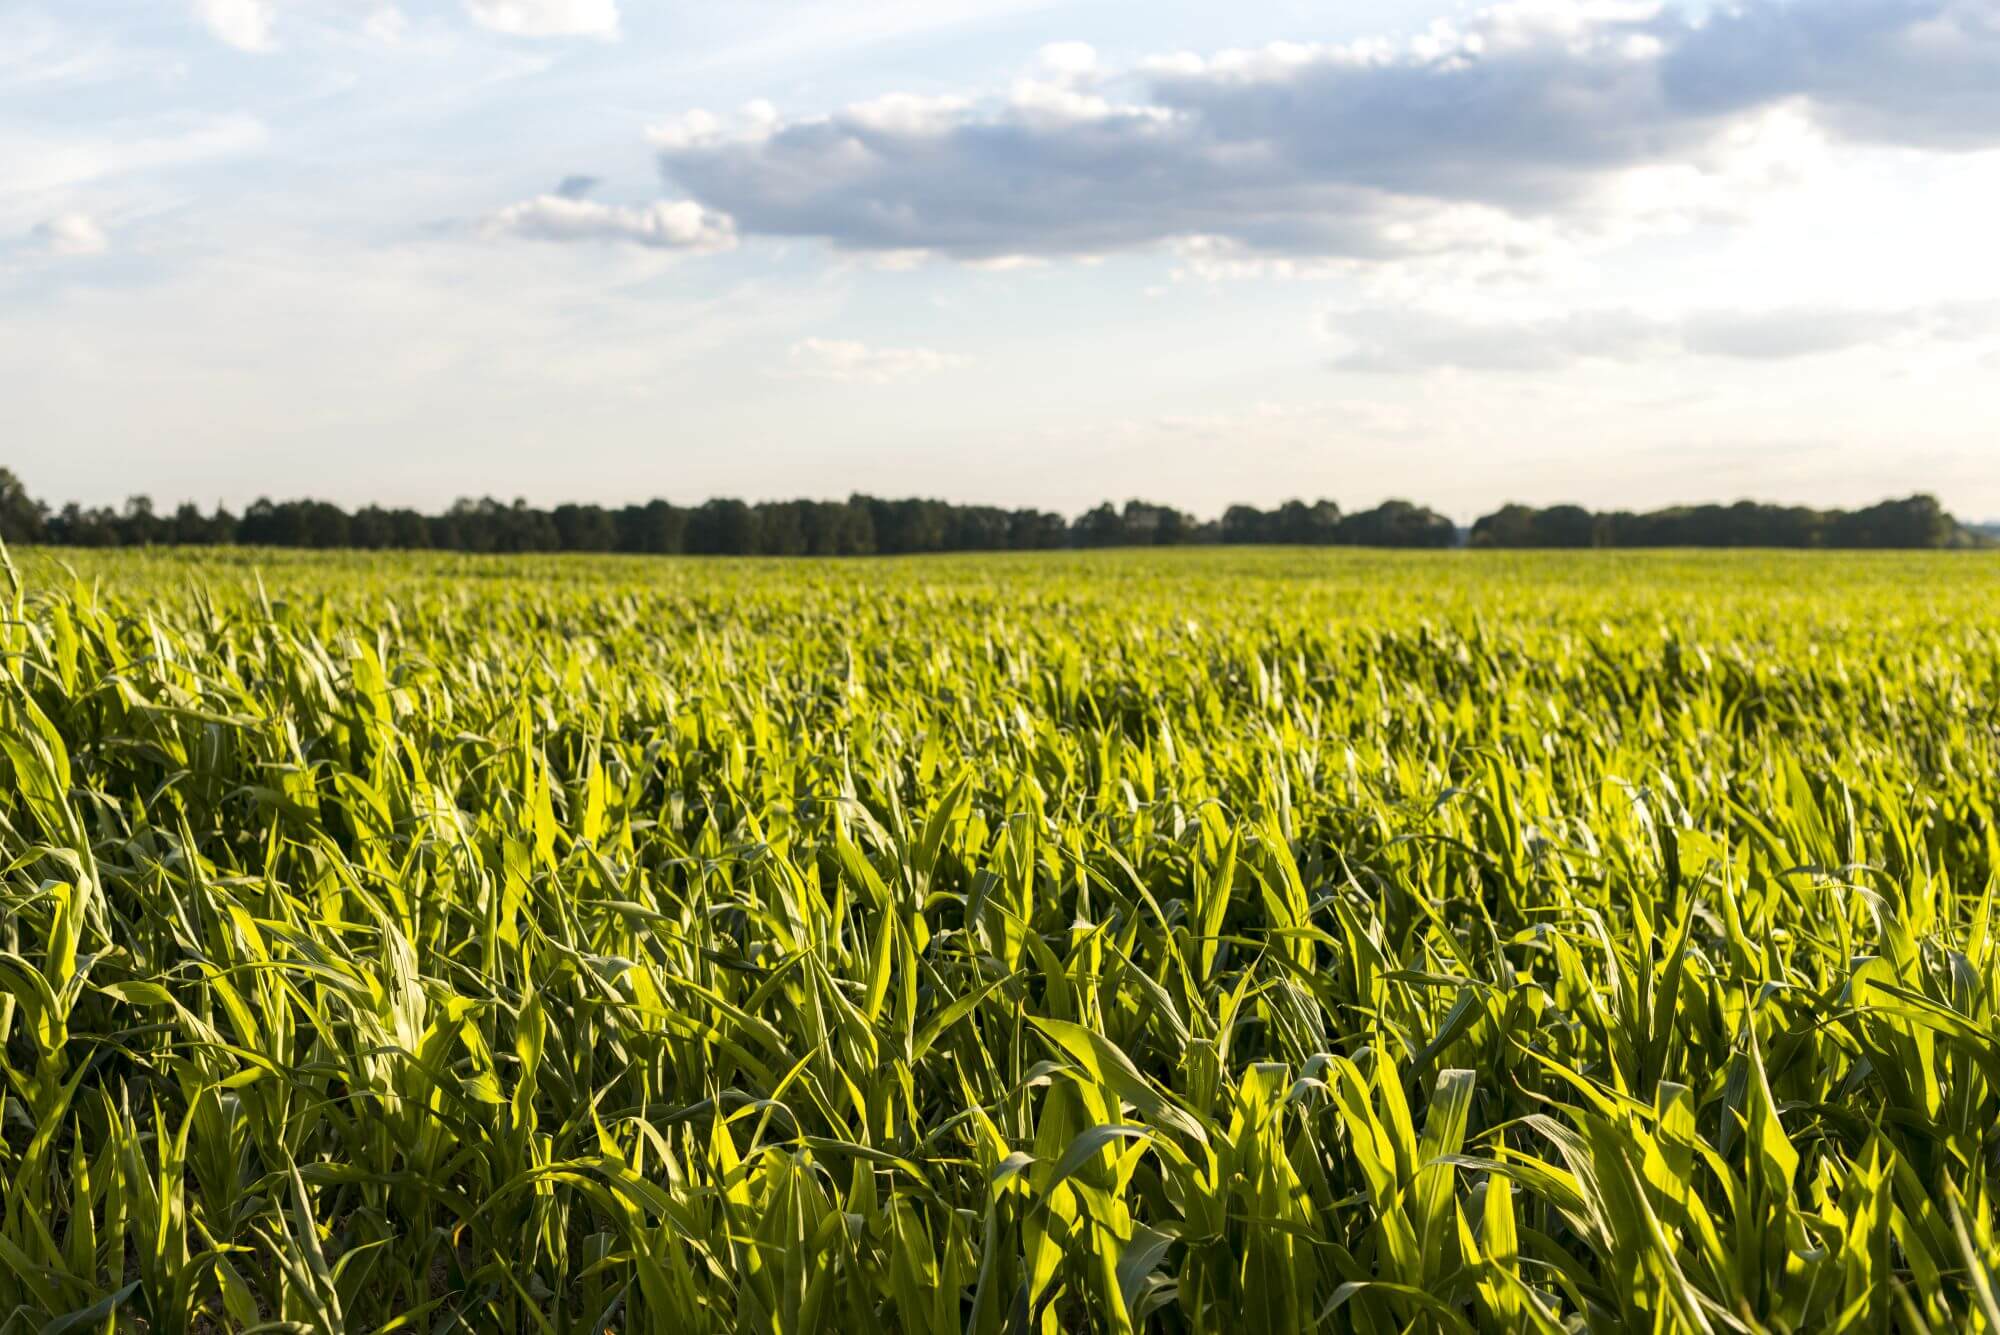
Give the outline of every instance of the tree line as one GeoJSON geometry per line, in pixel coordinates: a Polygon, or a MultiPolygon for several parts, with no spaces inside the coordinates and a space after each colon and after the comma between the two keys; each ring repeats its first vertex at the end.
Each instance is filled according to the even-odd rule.
{"type": "Polygon", "coordinates": [[[1919,494],[1849,511],[1750,502],[1673,507],[1642,513],[1623,511],[1593,512],[1573,504],[1539,508],[1511,504],[1476,521],[1469,534],[1470,546],[1500,548],[1719,547],[1850,548],[1947,548],[1991,545],[1988,537],[1959,523],[1934,496],[1919,494]]]}
{"type": "MultiPolygon", "coordinates": [[[[1107,502],[1072,519],[1046,511],[855,495],[843,501],[798,500],[751,503],[727,497],[684,508],[659,499],[620,507],[568,503],[545,509],[520,500],[462,499],[438,514],[369,505],[350,512],[326,501],[258,499],[240,514],[183,503],[168,513],[141,494],[120,507],[49,506],[34,499],[15,473],[0,467],[0,540],[78,547],[243,545],[299,548],[432,549],[486,553],[564,551],[682,554],[822,556],[1209,544],[1267,544],[1445,548],[1465,539],[1450,519],[1427,507],[1399,499],[1350,514],[1331,501],[1289,501],[1269,510],[1236,504],[1212,521],[1166,505],[1134,500],[1120,506],[1107,502]]],[[[1640,514],[1510,505],[1480,519],[1469,532],[1470,545],[1484,547],[1780,546],[1799,547],[1944,547],[1983,542],[1951,518],[1933,497],[1920,495],[1849,512],[1756,504],[1683,507],[1640,514]]]]}
{"type": "Polygon", "coordinates": [[[430,549],[487,552],[571,551],[682,554],[827,556],[1230,543],[1279,543],[1446,547],[1458,540],[1452,521],[1432,510],[1400,500],[1348,515],[1331,501],[1287,503],[1270,511],[1235,505],[1219,520],[1203,520],[1173,507],[1140,501],[1101,505],[1072,520],[1048,511],[854,495],[843,501],[800,500],[751,503],[728,497],[685,508],[662,500],[617,507],[565,503],[545,510],[521,500],[462,499],[439,514],[369,506],[350,512],[325,501],[259,499],[238,515],[220,507],[208,513],[190,503],[162,512],[145,496],[133,496],[122,508],[42,505],[6,469],[0,469],[0,539],[67,546],[236,545],[315,548],[430,549]]]}

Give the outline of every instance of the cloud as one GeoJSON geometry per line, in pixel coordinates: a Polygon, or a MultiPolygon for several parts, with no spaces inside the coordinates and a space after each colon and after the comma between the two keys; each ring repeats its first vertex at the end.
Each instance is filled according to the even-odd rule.
{"type": "Polygon", "coordinates": [[[1577,310],[1537,318],[1483,319],[1415,309],[1371,308],[1335,313],[1328,321],[1329,332],[1346,347],[1332,363],[1337,370],[1394,373],[1445,369],[1505,372],[1548,372],[1591,361],[1622,363],[1681,356],[1781,362],[1899,340],[1930,342],[1976,340],[1990,336],[2000,324],[2000,305],[1974,302],[1928,308],[1880,309],[1798,307],[1761,310],[1700,310],[1673,316],[1650,315],[1626,309],[1577,310]]]}
{"type": "Polygon", "coordinates": [[[1346,348],[1332,361],[1335,370],[1386,373],[1404,373],[1440,369],[1518,372],[1551,371],[1585,359],[1629,360],[1666,346],[1666,332],[1652,321],[1626,311],[1576,313],[1534,320],[1464,320],[1443,314],[1399,309],[1369,309],[1341,313],[1329,318],[1329,330],[1346,348]]]}
{"type": "Polygon", "coordinates": [[[1083,78],[1094,74],[1098,68],[1097,52],[1090,44],[1076,41],[1064,41],[1045,44],[1038,54],[1038,63],[1047,72],[1058,77],[1083,78]]]}
{"type": "Polygon", "coordinates": [[[1791,95],[1809,100],[1821,120],[1846,137],[1895,145],[1955,149],[1991,147],[2000,128],[2000,7],[1988,0],[1846,0],[1804,4],[1765,0],[1719,11],[1705,24],[1688,27],[1662,60],[1662,85],[1675,105],[1696,112],[1730,114],[1791,95]]]}
{"type": "Polygon", "coordinates": [[[1400,44],[1296,45],[1155,60],[1123,73],[1103,69],[1082,45],[1046,47],[1035,70],[1002,99],[890,95],[825,114],[724,129],[709,119],[655,137],[664,176],[749,234],[817,238],[855,251],[929,251],[961,259],[1100,254],[1201,237],[1252,254],[1373,260],[1461,249],[1527,220],[1589,220],[1594,211],[1623,207],[1616,186],[1634,173],[1686,165],[1702,171],[1727,159],[1746,127],[1791,107],[1833,141],[1941,150],[2000,146],[2000,9],[1990,0],[1755,0],[1702,19],[1652,5],[1510,4],[1400,44]]]}
{"type": "Polygon", "coordinates": [[[620,16],[616,0],[464,0],[465,11],[478,25],[507,34],[530,37],[590,36],[614,39],[619,33],[620,16]]]}
{"type": "Polygon", "coordinates": [[[33,240],[49,254],[60,257],[80,257],[103,253],[109,246],[108,235],[96,220],[85,214],[72,212],[60,215],[37,226],[32,233],[33,240]]]}
{"type": "Polygon", "coordinates": [[[103,85],[123,80],[136,81],[158,72],[156,61],[126,45],[119,37],[98,30],[78,28],[19,4],[0,16],[0,97],[45,90],[103,85]]]}
{"type": "Polygon", "coordinates": [[[925,348],[878,348],[854,340],[812,338],[793,343],[788,353],[786,373],[798,377],[845,383],[886,384],[915,380],[968,364],[966,358],[925,348]]]}
{"type": "Polygon", "coordinates": [[[503,208],[487,220],[488,235],[510,235],[550,241],[622,241],[658,249],[710,252],[732,248],[736,239],[729,219],[715,214],[690,201],[658,202],[642,207],[617,206],[590,201],[577,192],[585,178],[570,178],[556,194],[547,194],[503,208]]]}
{"type": "Polygon", "coordinates": [[[401,42],[408,31],[410,22],[406,14],[394,4],[384,4],[373,8],[363,25],[363,32],[372,39],[391,45],[401,42]]]}
{"type": "Polygon", "coordinates": [[[273,0],[194,0],[195,13],[214,35],[226,43],[241,50],[259,52],[272,49],[275,14],[273,0]]]}
{"type": "Polygon", "coordinates": [[[1696,355],[1765,361],[1789,359],[1841,351],[1903,335],[1937,333],[1935,318],[1929,312],[1800,308],[1791,310],[1704,312],[1682,320],[1676,330],[1681,347],[1696,355]]]}

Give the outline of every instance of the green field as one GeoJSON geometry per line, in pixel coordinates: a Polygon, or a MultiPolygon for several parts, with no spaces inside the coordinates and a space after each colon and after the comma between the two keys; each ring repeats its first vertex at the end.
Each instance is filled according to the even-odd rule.
{"type": "Polygon", "coordinates": [[[1991,905],[2000,860],[2000,561],[1978,555],[1410,553],[1245,549],[824,562],[17,552],[0,681],[1,1331],[69,1330],[566,1331],[1955,1331],[2000,1327],[2000,970],[1991,905]]]}

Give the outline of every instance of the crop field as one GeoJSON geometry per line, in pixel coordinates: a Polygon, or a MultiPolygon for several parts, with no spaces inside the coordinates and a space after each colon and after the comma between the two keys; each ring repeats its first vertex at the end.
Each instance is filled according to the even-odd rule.
{"type": "Polygon", "coordinates": [[[1042,1332],[1953,1332],[2000,1328],[2000,924],[2000,561],[1977,554],[1510,554],[1223,549],[832,562],[17,551],[6,576],[0,699],[0,1331],[1042,1332]]]}

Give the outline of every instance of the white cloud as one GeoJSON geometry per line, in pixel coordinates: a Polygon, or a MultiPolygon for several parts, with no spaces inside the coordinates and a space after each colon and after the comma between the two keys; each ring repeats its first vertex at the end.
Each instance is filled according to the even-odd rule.
{"type": "Polygon", "coordinates": [[[364,25],[363,30],[370,38],[391,45],[401,42],[409,27],[409,19],[401,9],[392,4],[378,6],[372,10],[364,25]]]}
{"type": "Polygon", "coordinates": [[[101,225],[87,214],[73,212],[60,215],[37,226],[33,233],[33,239],[51,255],[62,257],[76,257],[100,254],[108,248],[109,239],[101,225]]]}
{"type": "Polygon", "coordinates": [[[573,187],[567,193],[547,194],[503,208],[487,220],[487,233],[559,241],[596,240],[622,241],[658,249],[710,252],[728,249],[736,243],[731,221],[690,201],[658,202],[641,207],[611,205],[589,200],[573,187]]]}
{"type": "Polygon", "coordinates": [[[963,97],[892,93],[849,106],[844,113],[851,123],[863,131],[889,137],[916,139],[942,136],[957,128],[971,103],[963,97]]]}
{"type": "Polygon", "coordinates": [[[612,38],[618,36],[620,19],[616,0],[464,0],[466,12],[476,23],[493,30],[517,36],[536,37],[589,36],[612,38]]]}
{"type": "Polygon", "coordinates": [[[76,88],[144,78],[157,72],[156,60],[130,48],[112,34],[74,27],[17,4],[10,13],[0,14],[0,95],[14,95],[61,88],[76,88]]]}
{"type": "Polygon", "coordinates": [[[258,52],[272,48],[275,10],[272,0],[195,0],[195,13],[214,35],[226,43],[241,50],[258,52]]]}
{"type": "Polygon", "coordinates": [[[1445,369],[1503,372],[1551,372],[1584,362],[1626,363],[1687,356],[1754,362],[1787,361],[1893,342],[1916,343],[1979,342],[2000,331],[2000,303],[1975,301],[1916,308],[1797,307],[1762,309],[1694,309],[1675,314],[1652,314],[1626,309],[1579,309],[1506,317],[1473,317],[1447,311],[1378,307],[1341,311],[1328,318],[1329,333],[1344,347],[1334,361],[1335,370],[1405,372],[1445,369]]]}
{"type": "MultiPolygon", "coordinates": [[[[694,108],[650,129],[647,137],[656,147],[665,150],[688,148],[717,139],[721,133],[723,123],[712,113],[702,108],[694,108]]],[[[753,126],[773,124],[776,119],[775,115],[763,116],[761,112],[748,118],[753,126]]]]}
{"type": "Polygon", "coordinates": [[[1098,65],[1097,51],[1090,45],[1076,40],[1045,44],[1038,54],[1038,64],[1051,76],[1069,79],[1083,79],[1096,72],[1098,65]]]}
{"type": "Polygon", "coordinates": [[[1650,4],[1538,3],[1501,6],[1402,43],[1292,44],[1150,61],[1126,73],[1104,70],[1080,43],[1050,46],[1007,98],[889,95],[823,115],[658,137],[661,168],[670,181],[750,234],[814,238],[857,251],[927,251],[970,260],[1001,254],[1096,255],[1206,236],[1246,254],[1373,261],[1486,247],[1516,230],[1667,228],[1723,219],[1738,204],[1732,187],[1754,167],[1775,187],[1786,177],[1785,143],[1948,151],[2000,146],[2000,27],[1992,0],[1807,3],[1752,0],[1702,17],[1650,4]],[[1112,84],[1136,91],[1122,101],[1107,95],[1112,84]]]}
{"type": "Polygon", "coordinates": [[[788,352],[787,371],[792,376],[845,383],[887,384],[915,380],[968,364],[966,358],[925,348],[895,348],[871,347],[858,341],[812,337],[794,343],[788,352]]]}

